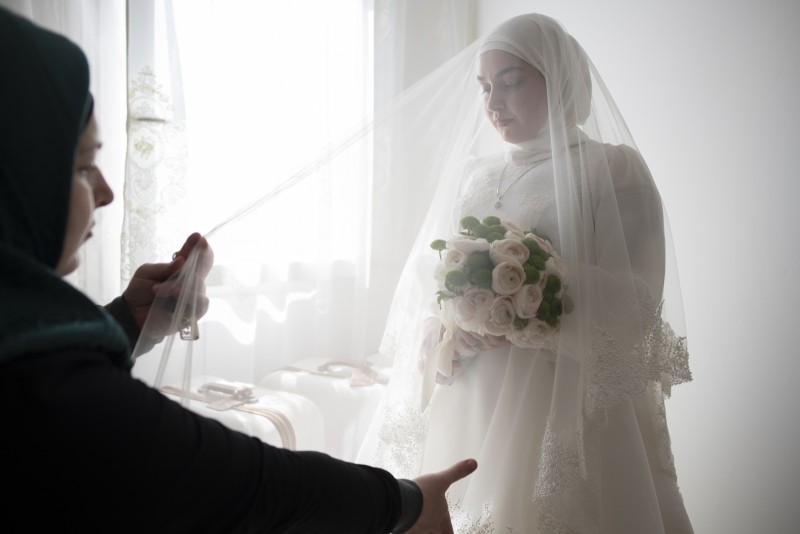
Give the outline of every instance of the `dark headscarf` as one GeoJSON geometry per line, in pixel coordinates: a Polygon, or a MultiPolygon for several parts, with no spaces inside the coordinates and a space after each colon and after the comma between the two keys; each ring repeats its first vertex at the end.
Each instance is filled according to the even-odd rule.
{"type": "Polygon", "coordinates": [[[0,69],[5,79],[0,86],[0,361],[7,361],[27,354],[73,349],[104,350],[115,362],[127,364],[129,347],[121,329],[105,312],[54,272],[62,251],[68,218],[74,161],[79,140],[92,112],[92,98],[89,92],[89,70],[87,60],[79,47],[64,37],[36,26],[29,21],[0,8],[0,69]]]}

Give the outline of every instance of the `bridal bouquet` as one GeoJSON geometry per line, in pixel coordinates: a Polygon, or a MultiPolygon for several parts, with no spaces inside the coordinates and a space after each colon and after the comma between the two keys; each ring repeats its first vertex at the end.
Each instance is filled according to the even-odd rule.
{"type": "MultiPolygon", "coordinates": [[[[437,299],[442,309],[442,322],[445,332],[437,349],[439,361],[452,352],[464,357],[472,356],[479,350],[506,343],[519,347],[540,349],[554,348],[560,319],[563,314],[571,312],[572,304],[562,283],[566,266],[548,239],[532,230],[524,231],[512,223],[491,215],[481,220],[469,215],[460,221],[461,231],[449,240],[438,239],[430,247],[439,252],[440,260],[435,271],[435,277],[438,283],[437,299]]],[[[444,364],[444,371],[452,371],[448,364],[444,364]]]]}

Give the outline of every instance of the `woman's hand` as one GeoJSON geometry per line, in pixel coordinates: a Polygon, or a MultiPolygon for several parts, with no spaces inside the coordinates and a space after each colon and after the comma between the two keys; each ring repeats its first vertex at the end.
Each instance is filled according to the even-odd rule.
{"type": "MultiPolygon", "coordinates": [[[[198,233],[193,233],[187,239],[180,250],[176,252],[171,263],[144,264],[137,269],[122,296],[138,326],[141,330],[152,310],[157,294],[160,299],[176,299],[186,283],[166,282],[185,265],[190,253],[197,247],[199,254],[196,275],[195,291],[197,295],[196,318],[202,317],[208,309],[208,300],[205,296],[205,279],[213,264],[214,255],[207,241],[198,233]]],[[[171,322],[171,310],[161,304],[156,311],[162,314],[156,325],[162,329],[148,332],[149,337],[156,338],[173,333],[167,328],[171,322]]]]}
{"type": "Polygon", "coordinates": [[[453,534],[453,530],[445,494],[448,489],[452,484],[469,475],[477,469],[477,461],[469,459],[458,462],[449,468],[439,472],[423,475],[413,480],[421,489],[423,496],[423,506],[421,514],[416,523],[403,534],[453,534]]]}

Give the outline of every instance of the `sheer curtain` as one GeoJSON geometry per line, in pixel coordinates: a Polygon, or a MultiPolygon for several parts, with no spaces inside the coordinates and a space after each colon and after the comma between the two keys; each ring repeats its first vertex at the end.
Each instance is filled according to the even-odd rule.
{"type": "MultiPolygon", "coordinates": [[[[100,163],[117,196],[114,204],[99,211],[95,235],[85,250],[82,268],[71,278],[99,302],[111,300],[126,284],[136,267],[146,262],[167,261],[191,231],[206,233],[249,202],[273,190],[385,102],[467,45],[474,37],[474,0],[305,0],[301,2],[241,0],[139,0],[129,3],[69,0],[0,0],[44,25],[67,34],[83,46],[90,60],[99,121],[105,143],[100,163]]],[[[272,369],[308,356],[356,360],[376,351],[402,262],[424,215],[431,184],[410,180],[401,150],[389,137],[356,148],[371,154],[354,154],[351,161],[370,164],[370,169],[348,169],[343,161],[336,170],[311,176],[239,222],[224,227],[212,241],[217,263],[208,280],[211,310],[203,321],[199,352],[225,354],[225,362],[208,370],[232,379],[256,380],[272,369]]]]}
{"type": "MultiPolygon", "coordinates": [[[[92,239],[81,250],[81,265],[68,279],[99,303],[106,303],[120,293],[119,263],[120,259],[119,230],[123,216],[122,196],[125,161],[126,86],[125,57],[126,16],[124,3],[98,0],[0,0],[0,5],[27,17],[42,26],[68,37],[78,44],[87,55],[91,71],[91,90],[95,98],[95,111],[104,145],[98,156],[98,164],[116,195],[116,200],[110,205],[96,212],[92,239]]],[[[14,83],[12,76],[7,83],[14,83]]]]}
{"type": "MultiPolygon", "coordinates": [[[[250,202],[269,194],[360,121],[372,108],[372,11],[363,0],[284,2],[194,0],[148,1],[129,3],[128,79],[129,117],[123,236],[123,276],[128,276],[143,262],[167,261],[191,231],[208,233],[250,202]]],[[[202,321],[200,338],[195,345],[197,371],[234,380],[255,382],[271,370],[303,358],[358,359],[369,353],[365,330],[370,269],[371,182],[356,179],[362,173],[346,167],[370,161],[361,156],[309,177],[234,223],[222,226],[210,241],[215,253],[215,266],[207,281],[211,307],[202,321]]],[[[136,364],[144,375],[155,364],[145,356],[136,364]]]]}

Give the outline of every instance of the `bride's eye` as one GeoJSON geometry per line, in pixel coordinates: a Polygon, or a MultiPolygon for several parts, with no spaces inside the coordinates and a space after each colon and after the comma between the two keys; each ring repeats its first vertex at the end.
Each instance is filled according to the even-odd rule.
{"type": "Polygon", "coordinates": [[[524,79],[520,77],[515,76],[507,79],[504,79],[503,84],[504,88],[511,89],[517,87],[523,83],[524,79]]]}

